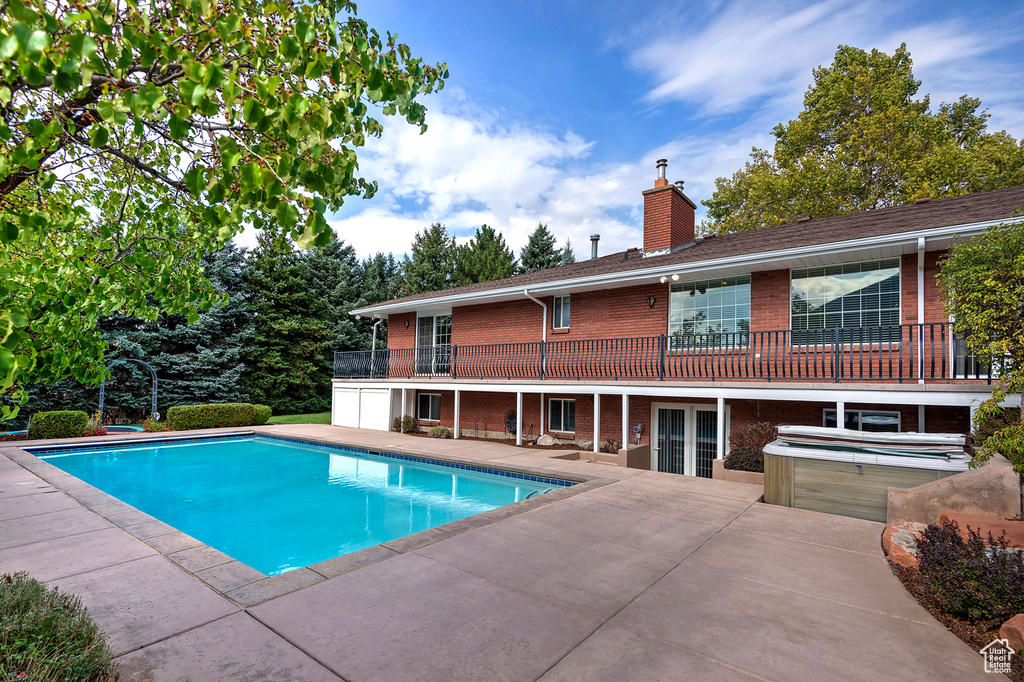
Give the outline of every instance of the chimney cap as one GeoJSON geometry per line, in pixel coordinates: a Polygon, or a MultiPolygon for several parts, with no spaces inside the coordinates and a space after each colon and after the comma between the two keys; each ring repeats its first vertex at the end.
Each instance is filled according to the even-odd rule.
{"type": "Polygon", "coordinates": [[[666,175],[667,159],[659,159],[656,165],[658,173],[657,180],[667,185],[666,175]]]}
{"type": "Polygon", "coordinates": [[[600,238],[600,234],[591,234],[589,238],[593,241],[599,240],[600,238]]]}

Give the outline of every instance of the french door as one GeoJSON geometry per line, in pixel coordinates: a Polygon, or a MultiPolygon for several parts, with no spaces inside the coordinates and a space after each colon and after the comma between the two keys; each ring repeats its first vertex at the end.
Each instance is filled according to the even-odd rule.
{"type": "Polygon", "coordinates": [[[416,375],[442,375],[449,374],[451,369],[451,315],[439,315],[435,316],[421,316],[417,320],[416,359],[416,375]]]}
{"type": "MultiPolygon", "coordinates": [[[[710,478],[712,474],[712,463],[717,454],[718,418],[716,406],[661,403],[652,406],[655,440],[652,450],[652,468],[657,471],[710,478]]],[[[728,426],[728,410],[725,417],[728,426]]]]}

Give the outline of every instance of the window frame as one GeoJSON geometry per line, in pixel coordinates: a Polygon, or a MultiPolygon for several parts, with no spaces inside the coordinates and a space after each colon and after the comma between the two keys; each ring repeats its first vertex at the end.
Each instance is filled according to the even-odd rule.
{"type": "Polygon", "coordinates": [[[441,393],[435,393],[419,392],[417,395],[417,421],[423,421],[440,422],[441,400],[441,393]],[[430,399],[427,404],[428,410],[428,416],[424,417],[422,414],[423,401],[421,400],[425,397],[430,399]],[[437,417],[433,418],[429,416],[435,403],[437,407],[437,417]]]}
{"type": "MultiPolygon", "coordinates": [[[[888,327],[894,327],[899,330],[896,334],[896,339],[884,338],[872,339],[855,341],[851,338],[847,339],[840,335],[839,343],[846,346],[858,344],[898,346],[901,341],[903,318],[903,258],[898,256],[891,258],[871,259],[858,261],[789,269],[789,288],[787,300],[788,319],[792,345],[801,347],[826,346],[834,343],[835,339],[829,340],[828,332],[836,328],[827,326],[816,328],[795,329],[793,319],[793,273],[807,271],[821,268],[838,267],[895,261],[897,283],[896,300],[897,322],[892,325],[877,325],[873,327],[866,327],[881,329],[888,327]],[[805,334],[815,331],[822,331],[822,340],[809,340],[797,341],[797,331],[805,334]]],[[[847,328],[852,329],[865,329],[863,325],[847,327],[841,325],[839,329],[847,328]]],[[[858,314],[864,314],[861,309],[858,314]]]]}
{"type": "Polygon", "coordinates": [[[737,336],[737,342],[719,344],[727,348],[744,348],[748,346],[751,333],[751,273],[747,274],[716,278],[675,282],[669,284],[666,318],[666,332],[668,340],[668,350],[672,352],[682,352],[695,350],[691,348],[685,348],[674,340],[690,336],[708,336],[712,334],[733,335],[737,336]],[[729,332],[694,332],[690,334],[681,333],[677,334],[672,329],[672,314],[673,298],[685,294],[682,290],[674,293],[673,289],[721,280],[741,280],[746,278],[746,283],[734,282],[732,286],[747,286],[747,314],[746,318],[733,317],[728,319],[738,320],[745,319],[748,329],[729,332]]]}
{"type": "MultiPolygon", "coordinates": [[[[846,416],[853,414],[857,414],[857,421],[858,431],[863,431],[863,414],[866,413],[886,415],[890,416],[895,415],[897,419],[897,429],[895,433],[902,433],[902,412],[898,410],[858,409],[844,409],[844,422],[846,416]]],[[[829,426],[827,416],[831,413],[838,423],[836,408],[823,408],[822,413],[822,426],[826,428],[836,428],[832,426],[829,426]]],[[[877,431],[874,433],[894,433],[889,431],[877,431]]],[[[843,427],[845,429],[845,422],[843,427]]]]}
{"type": "Polygon", "coordinates": [[[575,434],[575,404],[576,400],[568,398],[548,398],[548,430],[560,433],[575,434]],[[552,409],[555,402],[561,403],[558,428],[555,429],[552,409]],[[572,429],[561,428],[566,426],[566,405],[572,402],[572,429]]]}
{"type": "Polygon", "coordinates": [[[571,325],[571,306],[570,293],[565,295],[553,296],[552,313],[552,329],[569,329],[571,325]],[[562,317],[564,317],[564,325],[562,322],[562,317]]]}

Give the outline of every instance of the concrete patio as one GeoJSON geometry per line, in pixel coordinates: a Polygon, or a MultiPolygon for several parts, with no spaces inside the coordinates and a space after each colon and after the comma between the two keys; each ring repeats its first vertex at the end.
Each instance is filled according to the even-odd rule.
{"type": "Polygon", "coordinates": [[[262,576],[161,523],[126,513],[59,471],[7,445],[0,452],[0,572],[25,571],[81,596],[117,651],[122,680],[667,680],[712,679],[842,680],[855,679],[985,680],[981,657],[944,628],[909,596],[891,571],[880,550],[881,524],[756,503],[761,490],[751,486],[555,459],[548,452],[475,441],[440,441],[396,434],[311,425],[258,427],[257,431],[549,471],[595,479],[541,504],[530,500],[447,528],[357,553],[360,557],[297,570],[287,587],[263,590],[262,576]]]}

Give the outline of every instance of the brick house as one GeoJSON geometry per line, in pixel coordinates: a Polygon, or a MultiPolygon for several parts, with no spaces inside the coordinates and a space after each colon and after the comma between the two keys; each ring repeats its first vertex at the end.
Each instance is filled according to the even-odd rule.
{"type": "Polygon", "coordinates": [[[725,454],[731,428],[757,421],[889,431],[968,432],[971,408],[990,393],[988,368],[968,355],[964,345],[954,338],[935,278],[939,261],[954,239],[970,237],[999,222],[1023,222],[1024,186],[772,227],[749,232],[695,239],[693,202],[666,178],[662,159],[654,187],[644,191],[644,247],[598,257],[595,238],[592,259],[540,272],[392,300],[352,312],[388,321],[388,349],[336,354],[331,423],[388,430],[393,416],[415,415],[422,426],[441,424],[461,435],[531,438],[544,433],[599,449],[603,443],[649,446],[652,469],[709,477],[712,460],[725,454]]]}

